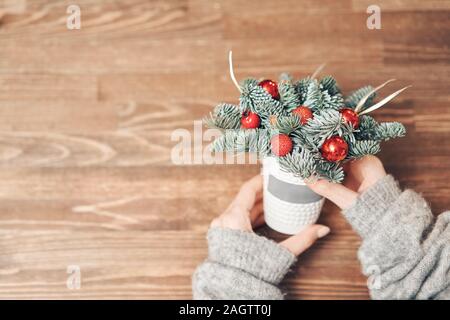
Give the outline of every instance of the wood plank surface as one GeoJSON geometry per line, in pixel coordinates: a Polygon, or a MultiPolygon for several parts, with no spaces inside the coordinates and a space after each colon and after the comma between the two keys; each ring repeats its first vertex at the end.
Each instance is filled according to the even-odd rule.
{"type": "MultiPolygon", "coordinates": [[[[367,84],[379,84],[390,78],[399,79],[393,87],[414,85],[388,106],[375,112],[379,121],[402,121],[407,127],[408,137],[386,143],[380,155],[388,171],[394,174],[404,187],[413,188],[425,196],[436,214],[450,207],[450,142],[450,50],[450,4],[448,0],[418,1],[378,0],[381,10],[382,30],[370,30],[366,28],[367,8],[373,1],[347,0],[220,1],[200,0],[78,0],[82,14],[80,31],[66,29],[67,8],[73,1],[39,0],[0,0],[0,182],[0,298],[127,299],[191,299],[191,274],[206,255],[205,233],[211,220],[225,208],[244,180],[260,172],[258,165],[175,165],[171,160],[173,130],[184,129],[193,133],[194,123],[220,101],[237,102],[238,95],[228,76],[227,53],[233,48],[236,77],[276,78],[280,72],[288,71],[297,77],[310,75],[320,63],[328,63],[323,74],[334,74],[345,93],[367,84]],[[79,266],[81,273],[81,289],[67,287],[69,266],[79,266]]],[[[326,202],[320,221],[332,228],[332,233],[303,255],[283,284],[290,299],[367,299],[366,278],[362,275],[356,254],[360,241],[334,205],[326,202]]],[[[264,227],[260,233],[278,240],[283,238],[264,227]]]]}

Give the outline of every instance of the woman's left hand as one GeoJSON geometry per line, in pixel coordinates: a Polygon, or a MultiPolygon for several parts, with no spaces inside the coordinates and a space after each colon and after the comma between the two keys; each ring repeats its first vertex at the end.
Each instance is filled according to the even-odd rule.
{"type": "MultiPolygon", "coordinates": [[[[257,175],[243,184],[238,194],[225,211],[211,222],[211,227],[226,228],[250,232],[264,224],[263,205],[263,176],[257,175]]],[[[311,246],[316,240],[325,236],[331,231],[327,226],[317,224],[308,226],[299,233],[288,238],[279,244],[294,254],[299,255],[311,246]]]]}

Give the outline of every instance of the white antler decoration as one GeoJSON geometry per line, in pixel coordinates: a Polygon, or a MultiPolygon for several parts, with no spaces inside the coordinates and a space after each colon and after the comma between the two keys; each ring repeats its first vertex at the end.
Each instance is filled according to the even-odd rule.
{"type": "Polygon", "coordinates": [[[412,86],[407,86],[393,93],[379,102],[360,113],[359,114],[359,115],[363,115],[373,111],[381,107],[385,104],[393,99],[402,92],[412,86]]]}
{"type": "Polygon", "coordinates": [[[326,63],[321,64],[316,70],[315,70],[311,76],[311,80],[312,79],[316,78],[319,73],[323,70],[326,65],[326,63]]]}
{"type": "Polygon", "coordinates": [[[232,51],[230,49],[229,54],[229,66],[230,76],[233,82],[239,91],[239,92],[243,92],[242,91],[235,77],[233,69],[232,55],[232,51]]]}
{"type": "Polygon", "coordinates": [[[391,82],[396,81],[396,79],[391,79],[389,80],[377,87],[372,90],[363,97],[358,103],[354,110],[357,114],[358,113],[370,96],[374,93],[382,88],[386,85],[391,82]]]}

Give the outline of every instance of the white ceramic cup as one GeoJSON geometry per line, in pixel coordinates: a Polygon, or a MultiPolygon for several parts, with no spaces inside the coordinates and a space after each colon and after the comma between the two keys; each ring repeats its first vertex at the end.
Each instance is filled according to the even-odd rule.
{"type": "Polygon", "coordinates": [[[274,157],[267,157],[263,159],[264,193],[264,212],[266,224],[271,228],[281,233],[291,235],[296,234],[308,225],[314,224],[317,220],[320,214],[325,199],[311,190],[305,183],[303,179],[294,176],[293,174],[282,171],[276,158],[274,157]]]}

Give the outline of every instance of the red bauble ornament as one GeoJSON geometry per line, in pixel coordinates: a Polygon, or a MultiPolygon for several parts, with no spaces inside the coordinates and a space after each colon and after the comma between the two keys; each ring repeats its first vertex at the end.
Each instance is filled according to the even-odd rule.
{"type": "Polygon", "coordinates": [[[340,112],[345,122],[352,125],[355,129],[359,127],[359,117],[357,113],[352,109],[348,108],[344,108],[340,110],[340,112]]]}
{"type": "Polygon", "coordinates": [[[339,136],[332,136],[324,142],[321,148],[322,157],[331,162],[335,162],[343,160],[347,156],[348,152],[348,144],[344,139],[339,136]]]}
{"type": "Polygon", "coordinates": [[[272,137],[271,142],[271,149],[274,154],[280,157],[284,156],[291,152],[293,145],[291,138],[288,135],[284,134],[279,134],[272,137]]]}
{"type": "Polygon", "coordinates": [[[254,129],[259,127],[260,125],[260,118],[257,114],[252,112],[244,113],[241,119],[241,124],[243,128],[248,129],[254,129]]]}
{"type": "Polygon", "coordinates": [[[313,119],[313,115],[311,109],[305,106],[300,106],[298,107],[292,111],[292,113],[297,115],[300,119],[301,124],[303,125],[307,123],[309,119],[313,119]]]}
{"type": "Polygon", "coordinates": [[[266,79],[266,80],[261,81],[259,84],[265,91],[271,95],[273,99],[278,100],[279,100],[280,96],[279,94],[278,87],[277,83],[271,80],[266,79]]]}

